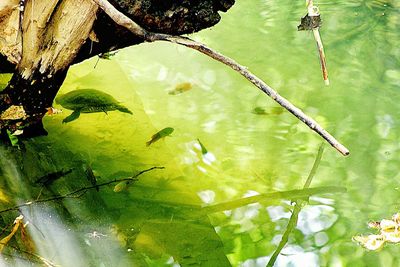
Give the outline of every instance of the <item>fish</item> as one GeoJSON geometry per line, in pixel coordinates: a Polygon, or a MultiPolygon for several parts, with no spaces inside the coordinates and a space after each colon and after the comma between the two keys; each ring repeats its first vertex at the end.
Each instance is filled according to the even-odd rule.
{"type": "Polygon", "coordinates": [[[113,51],[115,52],[108,52],[102,53],[98,55],[99,58],[109,60],[119,52],[117,51],[113,51]]]}
{"type": "Polygon", "coordinates": [[[97,184],[97,179],[91,167],[89,166],[87,166],[85,171],[86,175],[86,176],[88,180],[92,185],[93,186],[95,187],[97,192],[99,192],[99,186],[97,184]]]}
{"type": "Polygon", "coordinates": [[[44,186],[47,186],[54,182],[56,180],[72,172],[73,170],[72,168],[66,171],[63,170],[50,173],[47,174],[41,177],[35,181],[35,184],[40,184],[44,186]]]}
{"type": "Polygon", "coordinates": [[[169,95],[175,95],[183,93],[192,89],[193,86],[192,83],[188,82],[184,82],[184,83],[177,84],[174,89],[168,92],[169,95]]]}
{"type": "Polygon", "coordinates": [[[114,51],[116,52],[108,52],[102,53],[98,55],[98,58],[94,66],[95,69],[100,59],[111,60],[111,57],[115,56],[118,52],[119,51],[114,51]]]}
{"type": "Polygon", "coordinates": [[[118,192],[120,192],[126,189],[129,183],[129,181],[123,181],[115,185],[114,189],[113,191],[117,193],[118,192]]]}
{"type": "Polygon", "coordinates": [[[146,146],[149,146],[159,140],[165,137],[170,135],[174,130],[175,129],[171,127],[167,127],[154,134],[148,142],[146,142],[146,146]]]}
{"type": "Polygon", "coordinates": [[[206,155],[208,152],[208,151],[205,147],[198,138],[197,140],[201,148],[201,151],[202,155],[206,155]]]}
{"type": "Polygon", "coordinates": [[[253,113],[257,115],[265,115],[269,114],[265,111],[265,109],[260,107],[256,107],[252,110],[252,114],[253,113]]]}
{"type": "Polygon", "coordinates": [[[261,107],[256,107],[252,110],[252,114],[253,113],[257,115],[279,115],[283,113],[284,109],[284,108],[277,106],[279,107],[273,107],[269,109],[269,111],[261,107]]]}

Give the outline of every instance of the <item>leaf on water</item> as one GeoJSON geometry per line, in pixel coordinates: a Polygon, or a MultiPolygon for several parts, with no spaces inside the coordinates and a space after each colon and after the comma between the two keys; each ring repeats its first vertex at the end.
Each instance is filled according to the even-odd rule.
{"type": "Polygon", "coordinates": [[[368,225],[371,228],[379,230],[381,232],[378,234],[374,234],[366,236],[353,236],[353,240],[358,242],[361,245],[370,250],[377,250],[383,247],[385,242],[396,243],[400,243],[400,214],[397,213],[393,215],[391,220],[383,219],[379,222],[375,221],[369,222],[368,225]]]}
{"type": "Polygon", "coordinates": [[[371,235],[367,236],[355,236],[354,235],[353,240],[357,242],[369,250],[377,250],[382,248],[385,242],[385,240],[383,236],[381,235],[371,235]]]}
{"type": "Polygon", "coordinates": [[[1,254],[3,250],[10,240],[11,239],[22,224],[23,215],[20,215],[15,219],[13,228],[12,229],[11,233],[2,239],[0,241],[0,252],[1,254]]]}

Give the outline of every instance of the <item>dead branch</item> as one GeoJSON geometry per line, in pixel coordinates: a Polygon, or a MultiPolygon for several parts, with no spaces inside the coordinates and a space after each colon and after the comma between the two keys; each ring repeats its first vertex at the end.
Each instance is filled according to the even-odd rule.
{"type": "Polygon", "coordinates": [[[185,46],[196,50],[230,67],[234,70],[238,72],[262,91],[304,123],[311,129],[317,133],[332,146],[345,156],[349,154],[349,150],[339,142],[321,126],[316,121],[309,117],[285,98],[281,96],[273,89],[243,66],[237,63],[236,61],[217,52],[203,44],[186,37],[164,34],[148,32],[118,10],[106,0],[91,0],[94,2],[115,22],[121,26],[125,27],[133,33],[138,36],[149,42],[160,41],[165,41],[185,46]]]}
{"type": "MultiPolygon", "coordinates": [[[[326,59],[323,46],[322,40],[319,31],[319,27],[316,27],[312,29],[315,41],[316,41],[318,51],[319,55],[323,78],[326,85],[329,85],[329,81],[327,68],[326,63],[326,59]]],[[[308,16],[320,16],[318,7],[313,5],[313,0],[308,0],[307,3],[308,16]]]]}
{"type": "Polygon", "coordinates": [[[137,181],[139,176],[145,173],[155,169],[163,169],[166,167],[151,167],[151,168],[140,171],[139,173],[131,177],[127,178],[116,179],[99,184],[91,186],[81,188],[72,192],[62,195],[52,197],[44,199],[39,199],[31,201],[26,202],[6,209],[0,210],[0,214],[6,212],[11,211],[18,210],[23,207],[35,205],[36,204],[48,202],[61,200],[69,198],[79,198],[85,194],[88,190],[95,189],[106,186],[111,184],[118,183],[126,181],[131,182],[137,181]]]}

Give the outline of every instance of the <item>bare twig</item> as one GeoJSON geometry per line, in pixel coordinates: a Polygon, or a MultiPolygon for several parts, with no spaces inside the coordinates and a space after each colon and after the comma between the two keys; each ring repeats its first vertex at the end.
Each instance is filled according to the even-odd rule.
{"type": "MultiPolygon", "coordinates": [[[[326,85],[329,85],[328,72],[327,73],[326,59],[323,46],[321,37],[319,31],[319,27],[317,27],[312,29],[315,41],[316,41],[317,47],[319,54],[321,67],[324,81],[326,85]]],[[[312,17],[313,16],[320,16],[318,7],[314,5],[313,0],[306,1],[306,3],[308,12],[308,16],[312,17]]]]}
{"type": "Polygon", "coordinates": [[[329,81],[327,68],[326,63],[326,59],[323,46],[321,37],[320,36],[319,29],[317,28],[315,29],[313,29],[313,33],[317,46],[319,54],[321,67],[322,71],[323,78],[325,83],[325,85],[329,85],[330,83],[329,81]]]}
{"type": "MultiPolygon", "coordinates": [[[[298,216],[300,212],[305,201],[303,200],[296,200],[293,210],[286,229],[278,246],[271,257],[266,267],[272,267],[280,253],[287,243],[289,239],[289,236],[294,229],[297,225],[298,220],[298,216]]],[[[303,190],[308,189],[315,174],[319,166],[322,156],[324,150],[324,146],[325,145],[321,144],[312,168],[304,185],[303,190]]]]}
{"type": "Polygon", "coordinates": [[[122,13],[120,12],[106,0],[91,0],[96,3],[97,3],[104,12],[110,16],[113,21],[122,26],[125,27],[133,33],[149,42],[160,41],[165,41],[174,43],[194,49],[230,67],[234,70],[238,72],[262,91],[308,126],[311,129],[316,132],[332,146],[342,154],[347,155],[349,154],[349,150],[339,142],[316,122],[316,121],[309,117],[283,97],[259,78],[250,72],[246,67],[242,66],[232,59],[217,52],[203,44],[182,36],[175,36],[164,34],[148,32],[122,13]]]}
{"type": "Polygon", "coordinates": [[[121,182],[126,181],[138,181],[137,177],[145,173],[155,169],[164,169],[164,167],[154,167],[141,171],[137,174],[131,177],[127,178],[116,179],[106,182],[92,186],[84,187],[64,195],[56,196],[44,199],[39,199],[31,201],[26,202],[6,209],[0,210],[0,213],[8,212],[9,211],[18,210],[23,207],[30,206],[36,204],[54,201],[60,200],[68,198],[79,198],[85,194],[88,190],[95,189],[112,184],[121,182]]]}

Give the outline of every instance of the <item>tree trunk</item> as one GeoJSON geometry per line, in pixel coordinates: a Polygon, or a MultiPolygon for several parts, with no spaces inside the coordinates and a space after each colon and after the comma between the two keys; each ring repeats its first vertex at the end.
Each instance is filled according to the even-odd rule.
{"type": "MultiPolygon", "coordinates": [[[[55,97],[66,76],[69,66],[96,55],[143,42],[141,38],[134,35],[121,26],[117,25],[90,0],[25,0],[25,6],[19,6],[20,0],[2,0],[0,4],[0,73],[12,72],[13,75],[8,85],[0,94],[0,129],[12,131],[23,130],[24,136],[29,137],[46,133],[42,126],[42,119],[55,97]]],[[[142,26],[146,30],[177,35],[195,32],[214,25],[221,19],[217,11],[225,11],[234,4],[234,0],[112,0],[111,3],[122,12],[142,26]]]]}

